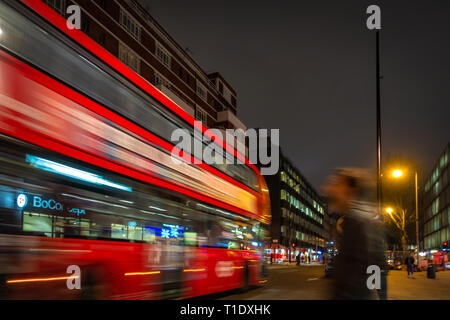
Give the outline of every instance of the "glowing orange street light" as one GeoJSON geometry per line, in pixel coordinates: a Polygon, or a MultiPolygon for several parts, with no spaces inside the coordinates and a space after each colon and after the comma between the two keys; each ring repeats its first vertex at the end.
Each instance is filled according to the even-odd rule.
{"type": "MultiPolygon", "coordinates": [[[[419,229],[418,204],[418,175],[416,170],[414,175],[415,177],[414,188],[415,186],[415,196],[416,226],[416,236],[417,256],[417,262],[419,262],[419,229]]],[[[403,171],[398,169],[397,169],[392,172],[392,176],[395,178],[399,178],[403,176],[403,171]]]]}
{"type": "Polygon", "coordinates": [[[396,178],[400,178],[403,174],[404,173],[400,170],[394,170],[392,173],[393,177],[396,178]]]}
{"type": "Polygon", "coordinates": [[[387,213],[392,214],[393,210],[392,208],[387,208],[386,211],[387,213]]]}

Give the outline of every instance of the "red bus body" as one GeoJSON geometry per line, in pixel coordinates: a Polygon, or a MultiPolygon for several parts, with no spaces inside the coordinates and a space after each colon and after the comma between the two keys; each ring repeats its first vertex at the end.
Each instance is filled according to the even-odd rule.
{"type": "MultiPolygon", "coordinates": [[[[117,113],[32,66],[6,49],[0,51],[0,140],[25,148],[29,145],[49,153],[54,154],[110,172],[182,197],[204,203],[218,211],[225,210],[250,221],[257,221],[264,224],[270,223],[270,217],[267,187],[259,171],[244,158],[222,141],[224,148],[239,158],[243,159],[256,174],[260,190],[254,190],[214,168],[203,163],[196,169],[185,165],[179,173],[165,160],[174,147],[168,142],[117,113]],[[198,180],[192,179],[192,183],[186,183],[185,177],[195,173],[198,180]],[[121,141],[127,148],[111,147],[112,142],[120,146],[121,141]]],[[[262,283],[261,270],[263,261],[260,250],[244,246],[239,249],[216,248],[204,246],[165,246],[160,243],[147,243],[35,236],[31,235],[0,234],[0,276],[6,298],[45,299],[99,298],[106,299],[157,299],[164,298],[163,292],[170,292],[170,288],[164,289],[167,270],[176,270],[175,288],[180,290],[176,297],[188,298],[262,283]],[[73,265],[80,267],[83,286],[88,285],[96,295],[89,296],[82,290],[68,290],[66,284],[68,276],[67,267],[73,265]],[[175,269],[163,261],[165,256],[177,255],[179,261],[175,269]]],[[[27,6],[97,57],[154,98],[184,121],[193,124],[194,119],[157,90],[78,30],[67,30],[66,21],[40,1],[23,1],[27,6]]],[[[192,155],[184,154],[184,159],[191,159],[192,155]]],[[[202,131],[209,134],[206,128],[202,127],[202,131]]]]}

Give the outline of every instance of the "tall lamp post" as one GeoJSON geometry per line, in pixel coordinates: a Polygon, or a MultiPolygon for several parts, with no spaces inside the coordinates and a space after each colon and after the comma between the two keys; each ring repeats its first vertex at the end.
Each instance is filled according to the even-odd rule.
{"type": "MultiPolygon", "coordinates": [[[[416,170],[415,169],[414,180],[415,197],[415,201],[416,229],[416,242],[417,254],[416,256],[417,260],[416,260],[419,267],[419,228],[418,199],[418,175],[416,170]]],[[[402,177],[403,175],[403,171],[398,169],[392,172],[392,176],[397,179],[402,177]]]]}
{"type": "Polygon", "coordinates": [[[366,19],[366,25],[369,30],[375,30],[375,57],[376,75],[375,73],[376,81],[376,132],[377,148],[376,152],[377,158],[376,165],[377,163],[377,196],[378,214],[382,215],[381,214],[382,202],[382,182],[381,177],[382,165],[381,158],[382,154],[381,135],[381,101],[380,97],[381,93],[381,86],[380,82],[381,78],[380,71],[380,41],[381,19],[381,10],[379,6],[375,5],[371,5],[366,8],[366,13],[371,15],[366,19]]]}

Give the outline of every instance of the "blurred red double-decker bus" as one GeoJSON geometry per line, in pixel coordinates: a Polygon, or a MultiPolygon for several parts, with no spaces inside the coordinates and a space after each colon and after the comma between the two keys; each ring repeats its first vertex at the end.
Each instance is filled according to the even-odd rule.
{"type": "MultiPolygon", "coordinates": [[[[4,0],[0,5],[0,297],[12,299],[152,299],[193,297],[238,288],[244,288],[264,282],[264,263],[262,253],[266,227],[270,220],[270,207],[267,187],[258,170],[232,148],[218,139],[224,153],[218,155],[226,159],[240,158],[246,164],[228,163],[214,165],[192,164],[193,155],[180,153],[181,157],[189,161],[173,162],[171,156],[174,145],[170,136],[175,129],[186,129],[194,140],[194,119],[147,82],[78,30],[68,30],[65,20],[40,1],[22,1],[4,0]],[[68,288],[69,283],[80,283],[80,288],[68,288]]],[[[197,129],[208,135],[206,127],[197,129]]]]}

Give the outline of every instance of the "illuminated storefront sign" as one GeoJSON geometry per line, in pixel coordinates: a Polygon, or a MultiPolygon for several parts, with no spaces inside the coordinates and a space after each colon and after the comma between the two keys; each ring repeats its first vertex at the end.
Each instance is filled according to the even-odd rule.
{"type": "Polygon", "coordinates": [[[136,221],[130,221],[129,223],[128,221],[128,226],[131,227],[136,227],[137,225],[136,221]]]}
{"type": "MultiPolygon", "coordinates": [[[[43,197],[39,196],[33,196],[30,202],[33,208],[45,209],[53,211],[64,211],[65,206],[61,203],[52,198],[48,199],[44,199],[43,197]]],[[[28,205],[28,196],[24,194],[19,194],[17,197],[17,206],[22,209],[28,205]]],[[[66,209],[68,213],[79,216],[81,215],[85,215],[86,211],[83,209],[75,208],[71,208],[67,207],[66,209]]]]}
{"type": "Polygon", "coordinates": [[[69,209],[68,212],[71,213],[76,214],[78,216],[86,214],[85,210],[84,209],[72,208],[73,209],[69,209]]]}
{"type": "Polygon", "coordinates": [[[175,225],[177,226],[173,225],[163,224],[164,228],[150,227],[146,227],[146,229],[149,229],[153,231],[155,235],[160,237],[163,238],[179,238],[183,237],[185,228],[181,226],[175,225]]]}
{"type": "Polygon", "coordinates": [[[54,199],[44,200],[41,197],[35,196],[33,198],[33,206],[37,208],[42,208],[47,209],[60,211],[63,210],[63,205],[60,203],[55,201],[54,199]]]}
{"type": "Polygon", "coordinates": [[[17,206],[20,208],[22,208],[26,206],[28,201],[28,199],[26,195],[24,194],[19,194],[17,197],[17,206]]]}

